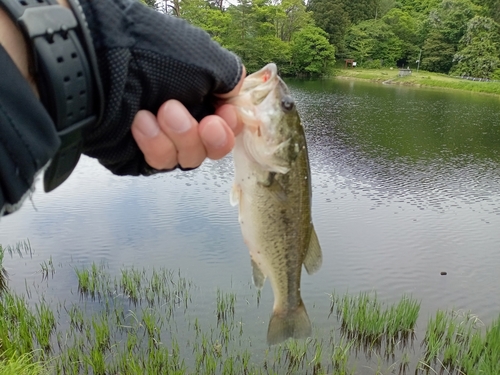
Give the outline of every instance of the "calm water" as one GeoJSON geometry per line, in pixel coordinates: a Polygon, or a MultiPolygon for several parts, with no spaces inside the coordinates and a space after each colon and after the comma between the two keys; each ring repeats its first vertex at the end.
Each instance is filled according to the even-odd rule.
{"type": "MultiPolygon", "coordinates": [[[[499,315],[500,309],[498,290],[500,281],[500,99],[464,93],[336,80],[328,81],[288,82],[299,107],[308,138],[313,181],[313,219],[324,253],[323,268],[313,276],[303,275],[302,293],[317,336],[335,322],[329,317],[329,293],[376,291],[383,301],[394,302],[404,294],[411,294],[422,302],[419,326],[420,340],[428,317],[438,309],[469,309],[487,324],[499,315]]],[[[256,350],[265,347],[265,337],[273,300],[270,285],[266,283],[259,306],[252,286],[249,255],[241,237],[236,210],[228,203],[232,180],[232,159],[228,157],[221,161],[207,163],[196,171],[174,173],[145,178],[115,177],[90,158],[83,158],[70,179],[53,193],[43,194],[41,186],[19,213],[1,219],[0,242],[4,247],[28,238],[34,251],[33,257],[5,259],[11,287],[24,293],[25,284],[44,293],[46,299],[53,302],[78,300],[76,276],[73,267],[104,261],[113,273],[131,265],[149,268],[163,266],[179,270],[200,288],[189,314],[208,320],[213,320],[216,288],[238,292],[237,312],[252,329],[247,331],[256,350]],[[51,258],[55,266],[55,274],[42,282],[39,264],[51,258]]]]}

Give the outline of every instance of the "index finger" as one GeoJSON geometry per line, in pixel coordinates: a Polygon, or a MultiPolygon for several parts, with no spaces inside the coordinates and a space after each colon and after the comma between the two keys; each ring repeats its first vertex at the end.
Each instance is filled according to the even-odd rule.
{"type": "Polygon", "coordinates": [[[217,94],[216,96],[221,99],[215,111],[215,115],[221,117],[231,129],[235,136],[239,134],[243,127],[243,123],[240,114],[238,110],[234,105],[225,103],[227,100],[234,97],[238,95],[240,91],[244,81],[246,74],[246,70],[244,66],[242,68],[243,70],[241,78],[237,85],[229,93],[223,94],[217,94]]]}
{"type": "Polygon", "coordinates": [[[243,82],[246,76],[246,70],[245,66],[242,66],[242,73],[241,78],[237,85],[229,92],[224,94],[215,94],[215,96],[221,99],[228,99],[238,95],[239,92],[243,84],[243,82]]]}

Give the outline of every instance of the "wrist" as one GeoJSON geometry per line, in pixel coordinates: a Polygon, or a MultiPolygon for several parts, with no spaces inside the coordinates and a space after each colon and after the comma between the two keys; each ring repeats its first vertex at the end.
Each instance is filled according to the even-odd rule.
{"type": "Polygon", "coordinates": [[[30,51],[22,33],[18,26],[14,23],[4,10],[0,7],[0,43],[9,55],[21,73],[23,77],[27,80],[35,94],[39,96],[35,78],[31,69],[32,63],[32,59],[30,51]]]}
{"type": "MultiPolygon", "coordinates": [[[[9,55],[23,76],[28,82],[36,96],[39,97],[39,93],[33,67],[33,57],[30,49],[18,25],[16,25],[4,10],[0,6],[0,43],[9,55]]],[[[69,6],[66,0],[58,0],[58,3],[63,6],[69,8],[69,6]]]]}

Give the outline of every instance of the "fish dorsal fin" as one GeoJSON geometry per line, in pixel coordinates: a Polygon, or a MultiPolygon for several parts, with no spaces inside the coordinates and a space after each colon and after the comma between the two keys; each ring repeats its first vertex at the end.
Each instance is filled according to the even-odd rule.
{"type": "Polygon", "coordinates": [[[252,259],[251,261],[253,277],[253,282],[256,288],[260,290],[263,287],[266,277],[260,269],[256,262],[252,259]]]}
{"type": "Polygon", "coordinates": [[[308,274],[312,274],[319,270],[322,264],[322,253],[318,238],[315,231],[313,226],[312,229],[309,244],[304,261],[303,263],[308,274]]]}

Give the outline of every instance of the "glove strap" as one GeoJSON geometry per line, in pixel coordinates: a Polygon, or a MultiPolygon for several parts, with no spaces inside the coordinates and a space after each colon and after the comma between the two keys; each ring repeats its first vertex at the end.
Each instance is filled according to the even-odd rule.
{"type": "MultiPolygon", "coordinates": [[[[61,141],[61,145],[44,175],[44,188],[46,192],[53,190],[67,179],[77,164],[82,150],[82,132],[85,127],[99,123],[102,116],[103,106],[103,92],[96,61],[95,54],[81,9],[75,9],[75,15],[71,10],[61,6],[54,0],[0,0],[0,5],[20,27],[26,39],[32,47],[36,75],[41,101],[52,118],[61,141]]],[[[76,0],[70,2],[74,9],[76,0]]]]}

